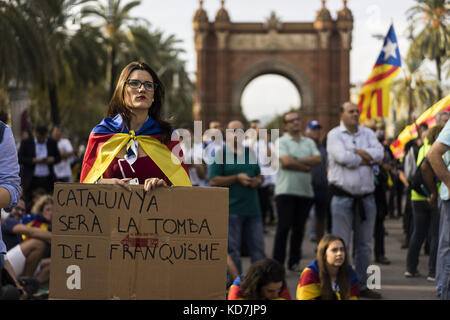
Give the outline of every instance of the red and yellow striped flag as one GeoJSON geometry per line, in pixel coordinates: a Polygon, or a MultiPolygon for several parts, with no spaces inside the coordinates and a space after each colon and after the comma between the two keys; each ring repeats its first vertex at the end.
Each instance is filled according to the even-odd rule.
{"type": "Polygon", "coordinates": [[[430,128],[436,125],[436,117],[440,112],[445,111],[450,111],[450,94],[444,98],[436,103],[421,114],[419,118],[412,124],[407,126],[399,135],[396,141],[393,142],[390,146],[390,148],[396,158],[402,158],[404,155],[404,147],[407,142],[412,139],[417,137],[417,129],[422,123],[426,123],[428,126],[430,128]]]}
{"type": "Polygon", "coordinates": [[[388,117],[389,113],[390,95],[390,85],[392,81],[398,74],[401,70],[401,60],[397,40],[393,26],[392,24],[384,41],[383,47],[371,73],[368,79],[363,85],[358,96],[358,105],[360,113],[360,121],[363,122],[368,119],[388,117]]]}

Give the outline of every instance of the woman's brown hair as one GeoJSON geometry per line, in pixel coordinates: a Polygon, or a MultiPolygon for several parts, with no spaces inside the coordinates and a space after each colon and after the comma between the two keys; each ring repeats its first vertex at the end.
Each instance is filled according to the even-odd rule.
{"type": "Polygon", "coordinates": [[[430,145],[433,144],[439,135],[440,132],[443,128],[443,126],[437,125],[429,129],[426,135],[426,137],[428,140],[430,145]]]}
{"type": "Polygon", "coordinates": [[[350,280],[349,271],[348,256],[344,241],[340,237],[330,234],[326,234],[328,235],[323,236],[318,245],[317,252],[317,258],[319,270],[319,274],[321,291],[321,300],[335,300],[335,294],[333,290],[331,284],[331,279],[327,269],[326,252],[328,248],[330,243],[338,240],[341,241],[344,247],[345,257],[343,264],[339,268],[338,273],[336,278],[336,282],[339,287],[339,292],[342,300],[346,300],[350,298],[350,280]]]}
{"type": "Polygon", "coordinates": [[[251,265],[240,286],[241,291],[244,298],[248,300],[262,300],[266,299],[261,293],[262,287],[270,283],[275,282],[283,282],[280,294],[286,286],[285,275],[284,267],[275,260],[266,258],[256,261],[251,265]]]}
{"type": "Polygon", "coordinates": [[[172,126],[161,118],[161,110],[164,102],[165,92],[164,86],[154,70],[148,65],[146,63],[134,61],[130,63],[122,70],[112,97],[109,104],[107,115],[109,117],[115,117],[118,113],[124,118],[124,125],[129,123],[131,117],[132,111],[131,107],[126,105],[125,100],[125,85],[131,73],[136,70],[143,70],[148,72],[151,76],[156,86],[154,93],[153,102],[149,109],[148,114],[151,118],[157,122],[161,129],[163,134],[163,142],[166,143],[170,141],[172,132],[172,126]]]}

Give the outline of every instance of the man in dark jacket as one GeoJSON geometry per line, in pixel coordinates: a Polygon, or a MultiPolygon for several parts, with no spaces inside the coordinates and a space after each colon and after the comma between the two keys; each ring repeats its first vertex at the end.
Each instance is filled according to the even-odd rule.
{"type": "Polygon", "coordinates": [[[38,188],[43,188],[48,193],[52,193],[55,180],[53,165],[62,159],[58,150],[56,141],[48,137],[47,138],[48,130],[45,126],[38,126],[35,131],[35,136],[27,139],[22,142],[18,153],[19,162],[22,166],[21,179],[22,177],[22,185],[24,192],[24,196],[27,206],[31,206],[32,192],[38,188]]]}

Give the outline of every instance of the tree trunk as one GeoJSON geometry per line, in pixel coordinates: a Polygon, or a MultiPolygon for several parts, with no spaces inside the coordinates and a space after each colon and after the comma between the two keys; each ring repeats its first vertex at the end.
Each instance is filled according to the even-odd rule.
{"type": "Polygon", "coordinates": [[[8,89],[9,93],[9,97],[11,110],[11,127],[16,142],[19,142],[21,139],[21,134],[24,129],[27,129],[22,127],[22,120],[23,112],[29,109],[30,103],[28,88],[19,88],[16,87],[8,89]]]}
{"type": "Polygon", "coordinates": [[[110,76],[110,99],[112,98],[114,92],[115,86],[114,86],[116,79],[116,67],[115,63],[116,55],[116,49],[114,45],[112,46],[111,55],[110,76]]]}
{"type": "Polygon", "coordinates": [[[60,123],[60,119],[58,101],[57,88],[55,84],[49,82],[48,87],[48,92],[50,104],[51,112],[52,123],[55,125],[59,125],[60,123]]]}
{"type": "MultiPolygon", "coordinates": [[[[409,107],[408,120],[408,124],[410,124],[412,120],[412,115],[414,111],[414,106],[412,96],[412,89],[410,85],[408,86],[409,102],[409,107]]],[[[414,119],[415,122],[415,117],[413,117],[414,119]]]]}
{"type": "Polygon", "coordinates": [[[437,86],[438,100],[440,100],[443,98],[443,94],[441,86],[441,58],[442,57],[438,56],[435,61],[436,62],[437,74],[438,82],[437,86]]]}

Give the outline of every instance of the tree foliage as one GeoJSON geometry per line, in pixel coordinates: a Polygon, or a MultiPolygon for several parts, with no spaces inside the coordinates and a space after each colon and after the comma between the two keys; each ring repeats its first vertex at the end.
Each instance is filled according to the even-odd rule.
{"type": "Polygon", "coordinates": [[[402,76],[393,81],[391,86],[392,100],[392,104],[395,108],[398,115],[406,115],[409,124],[411,123],[412,117],[417,117],[435,102],[437,98],[437,94],[436,90],[437,82],[430,75],[425,73],[421,70],[422,60],[410,57],[404,59],[404,67],[402,76]]]}
{"type": "Polygon", "coordinates": [[[407,11],[410,24],[409,28],[412,41],[408,52],[408,56],[413,59],[420,59],[418,60],[428,59],[435,62],[437,74],[437,85],[438,99],[442,99],[443,95],[442,90],[442,74],[444,70],[442,69],[449,57],[450,47],[450,28],[449,23],[450,3],[446,0],[416,0],[417,5],[411,8],[407,11]]]}
{"type": "Polygon", "coordinates": [[[192,120],[192,99],[194,87],[185,70],[185,62],[180,59],[179,54],[183,51],[179,48],[180,42],[173,35],[165,36],[162,31],[152,29],[148,21],[131,16],[130,11],[141,4],[140,1],[103,0],[0,0],[0,33],[2,37],[0,44],[0,88],[18,87],[29,91],[31,98],[31,117],[35,124],[60,124],[74,140],[85,139],[94,125],[98,123],[105,114],[109,100],[120,70],[131,61],[138,60],[149,63],[158,73],[167,88],[166,101],[166,117],[174,117],[174,124],[192,120]]]}

